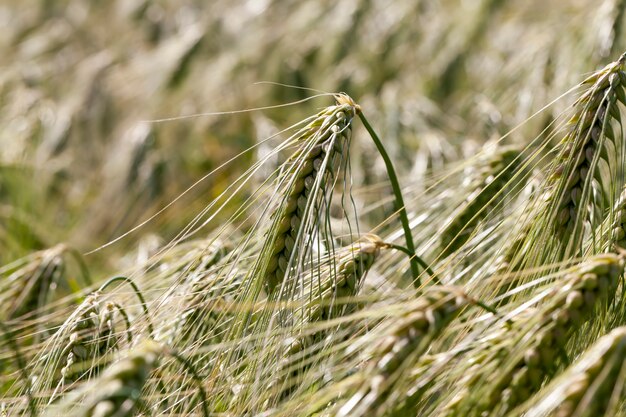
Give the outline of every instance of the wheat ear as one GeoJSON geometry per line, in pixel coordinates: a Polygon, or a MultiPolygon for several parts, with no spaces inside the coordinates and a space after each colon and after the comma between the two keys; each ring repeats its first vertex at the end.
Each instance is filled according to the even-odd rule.
{"type": "Polygon", "coordinates": [[[394,317],[390,328],[379,340],[375,345],[371,355],[370,363],[363,371],[363,383],[353,395],[341,406],[336,415],[340,417],[355,416],[372,416],[382,414],[387,401],[397,402],[399,398],[393,398],[400,393],[394,393],[394,385],[400,380],[403,370],[409,369],[427,348],[433,340],[470,301],[459,288],[433,287],[420,296],[414,306],[400,317],[394,317]]]}
{"type": "Polygon", "coordinates": [[[79,269],[82,283],[87,286],[91,285],[90,275],[82,257],[77,251],[63,244],[59,244],[51,248],[33,253],[22,259],[0,269],[0,276],[7,276],[0,281],[0,303],[7,307],[0,313],[0,317],[4,316],[8,319],[13,319],[25,314],[35,312],[49,302],[55,289],[63,280],[68,278],[66,272],[68,264],[67,256],[73,258],[79,269]]]}
{"type": "MultiPolygon", "coordinates": [[[[485,383],[485,391],[478,391],[477,396],[479,404],[477,414],[486,410],[498,410],[497,416],[509,412],[527,399],[538,390],[545,378],[553,374],[559,358],[565,354],[565,344],[581,325],[593,317],[595,311],[614,297],[619,277],[623,270],[623,263],[620,257],[612,254],[603,254],[590,259],[570,270],[563,284],[551,297],[550,303],[542,312],[537,323],[530,317],[526,330],[513,328],[512,332],[520,332],[519,340],[528,344],[523,354],[496,361],[507,364],[499,370],[497,379],[485,383]]],[[[505,352],[498,352],[498,357],[505,352]]]]}
{"type": "Polygon", "coordinates": [[[146,341],[132,350],[125,358],[113,364],[103,372],[100,377],[92,381],[89,385],[74,393],[69,394],[59,408],[51,407],[49,417],[57,416],[65,409],[72,409],[73,416],[80,417],[130,417],[139,405],[141,398],[141,392],[150,374],[156,366],[159,358],[162,354],[162,347],[154,342],[146,341]]]}
{"type": "Polygon", "coordinates": [[[51,294],[51,288],[61,280],[64,272],[64,262],[60,252],[55,248],[36,253],[32,261],[23,267],[9,275],[7,282],[13,289],[6,298],[9,307],[5,311],[6,317],[10,319],[18,317],[24,314],[36,311],[48,302],[51,294]]]}
{"type": "MultiPolygon", "coordinates": [[[[329,265],[328,275],[320,285],[314,284],[309,299],[303,308],[303,318],[300,326],[327,321],[349,314],[353,309],[354,305],[340,303],[344,301],[350,302],[350,298],[356,296],[360,287],[360,282],[373,265],[382,248],[390,247],[375,234],[368,234],[345,250],[337,251],[341,254],[335,265],[329,265]]],[[[285,359],[280,362],[278,374],[281,378],[273,380],[269,387],[271,389],[280,384],[282,385],[279,398],[283,399],[291,393],[310,365],[307,360],[316,354],[311,349],[315,344],[320,342],[328,332],[322,330],[303,336],[286,340],[285,359]]]]}
{"type": "Polygon", "coordinates": [[[546,390],[537,403],[523,414],[528,417],[552,416],[559,417],[596,417],[615,414],[618,404],[622,401],[624,390],[624,379],[626,375],[626,327],[619,327],[600,339],[589,349],[556,380],[546,390]]]}
{"type": "Polygon", "coordinates": [[[624,88],[626,84],[626,73],[624,73],[625,54],[617,61],[610,64],[585,80],[582,85],[589,86],[585,93],[578,99],[575,105],[577,109],[570,122],[571,130],[560,143],[559,150],[549,182],[553,190],[551,205],[554,209],[554,229],[558,237],[566,247],[567,253],[576,254],[583,230],[584,220],[595,222],[599,216],[598,209],[603,210],[607,202],[611,200],[611,191],[605,189],[611,186],[611,180],[605,177],[603,166],[615,167],[617,158],[616,151],[620,146],[611,125],[612,119],[620,123],[621,117],[617,102],[626,103],[624,88]],[[592,189],[596,190],[600,198],[593,197],[592,189]],[[590,197],[594,199],[594,204],[589,204],[590,197]]]}
{"type": "Polygon", "coordinates": [[[367,234],[345,251],[337,262],[336,273],[331,269],[330,274],[319,286],[315,286],[309,305],[305,309],[308,322],[333,319],[350,312],[344,305],[337,304],[337,300],[349,299],[358,293],[360,282],[372,266],[380,253],[381,248],[386,248],[390,246],[373,234],[367,234]]]}
{"type": "Polygon", "coordinates": [[[482,219],[486,217],[490,208],[496,206],[503,196],[503,190],[512,178],[519,163],[520,151],[515,149],[503,149],[489,155],[487,161],[482,163],[478,173],[476,174],[468,188],[469,194],[465,202],[444,229],[441,233],[441,252],[440,257],[445,258],[462,247],[469,239],[474,229],[482,219]]]}
{"type": "Polygon", "coordinates": [[[296,249],[305,238],[304,233],[309,234],[307,223],[310,218],[316,216],[326,192],[334,177],[336,168],[342,157],[342,153],[350,139],[352,121],[357,111],[356,105],[350,100],[338,100],[337,104],[321,111],[308,125],[301,129],[296,136],[304,145],[291,159],[291,166],[286,174],[288,178],[288,191],[272,215],[273,225],[261,252],[268,255],[267,260],[262,266],[260,275],[264,277],[265,287],[270,295],[282,283],[290,267],[294,266],[294,254],[296,249]]]}
{"type": "Polygon", "coordinates": [[[184,309],[176,321],[175,325],[176,331],[177,343],[191,341],[202,342],[203,344],[216,343],[220,341],[226,328],[232,319],[232,314],[227,313],[228,305],[233,305],[235,296],[243,282],[236,277],[225,277],[214,271],[209,273],[204,278],[193,283],[184,301],[184,309]]]}
{"type": "Polygon", "coordinates": [[[107,303],[102,309],[99,292],[88,296],[78,309],[78,313],[69,329],[69,340],[61,356],[66,358],[65,364],[61,370],[61,384],[78,380],[80,376],[73,368],[78,364],[84,364],[88,361],[95,362],[89,370],[88,374],[97,374],[103,364],[97,362],[106,355],[109,349],[114,349],[118,343],[113,326],[113,317],[115,306],[111,303],[107,303]]]}

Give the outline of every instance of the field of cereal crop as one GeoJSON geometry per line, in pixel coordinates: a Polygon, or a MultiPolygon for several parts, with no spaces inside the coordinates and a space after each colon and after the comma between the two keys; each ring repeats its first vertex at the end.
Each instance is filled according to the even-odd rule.
{"type": "Polygon", "coordinates": [[[621,121],[626,112],[626,1],[380,0],[210,0],[0,0],[0,412],[0,416],[128,417],[132,416],[385,417],[626,416],[626,135],[621,121]]]}

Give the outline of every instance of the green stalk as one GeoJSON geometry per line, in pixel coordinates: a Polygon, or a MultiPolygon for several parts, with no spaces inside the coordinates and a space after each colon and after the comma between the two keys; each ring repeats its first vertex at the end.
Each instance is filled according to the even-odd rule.
{"type": "Polygon", "coordinates": [[[202,380],[199,375],[196,369],[190,361],[186,358],[181,355],[177,352],[171,350],[167,353],[180,363],[184,368],[187,371],[191,374],[192,378],[197,385],[199,395],[203,413],[203,417],[209,417],[208,403],[204,389],[202,384],[202,380]]]}
{"type": "Polygon", "coordinates": [[[362,112],[358,111],[358,115],[376,146],[379,153],[383,159],[395,198],[394,203],[394,207],[400,218],[404,232],[406,243],[406,247],[410,253],[409,257],[412,277],[413,277],[413,285],[418,289],[421,285],[421,281],[419,277],[419,265],[414,243],[410,227],[407,213],[397,175],[392,162],[381,141],[362,112]]]}
{"type": "Polygon", "coordinates": [[[139,300],[148,324],[148,331],[151,338],[154,334],[154,329],[152,324],[145,299],[142,293],[136,284],[129,278],[125,276],[116,276],[106,281],[98,290],[98,292],[102,292],[109,286],[114,283],[118,281],[122,281],[130,285],[139,300]]]}
{"type": "Polygon", "coordinates": [[[384,243],[389,246],[389,247],[402,252],[406,254],[410,257],[415,259],[422,268],[430,275],[436,285],[442,285],[435,273],[428,265],[423,259],[413,252],[413,253],[403,246],[389,243],[384,243]]]}

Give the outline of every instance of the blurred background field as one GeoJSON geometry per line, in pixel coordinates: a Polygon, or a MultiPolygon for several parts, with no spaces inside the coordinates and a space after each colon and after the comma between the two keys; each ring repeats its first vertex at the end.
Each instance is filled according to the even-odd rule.
{"type": "MultiPolygon", "coordinates": [[[[365,108],[379,131],[403,175],[420,176],[473,153],[483,143],[510,131],[578,82],[586,74],[615,58],[626,46],[621,30],[624,13],[619,1],[553,1],[451,0],[393,1],[372,0],[303,2],[286,0],[212,1],[90,1],[70,0],[5,2],[0,2],[0,98],[0,260],[3,264],[36,250],[64,243],[84,253],[107,242],[151,216],[202,176],[255,143],[330,103],[323,98],[279,109],[150,123],[144,121],[201,113],[248,109],[288,103],[315,94],[310,91],[259,83],[265,81],[349,94],[365,108]]],[[[102,272],[116,270],[123,255],[152,233],[168,241],[263,150],[261,146],[193,188],[181,201],[115,246],[90,257],[90,264],[102,272]]],[[[356,184],[376,183],[385,177],[369,141],[357,141],[354,164],[362,165],[356,184]]],[[[511,135],[510,141],[524,141],[541,133],[551,119],[573,101],[568,97],[529,121],[511,135]]]]}

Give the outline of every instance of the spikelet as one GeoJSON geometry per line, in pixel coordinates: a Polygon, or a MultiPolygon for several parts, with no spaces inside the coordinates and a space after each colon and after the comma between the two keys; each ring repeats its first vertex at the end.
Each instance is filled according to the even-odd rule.
{"type": "Polygon", "coordinates": [[[523,414],[528,417],[597,417],[607,415],[613,415],[615,406],[620,402],[623,397],[626,350],[626,327],[621,327],[614,330],[599,340],[581,357],[550,385],[537,403],[523,414]]]}
{"type": "Polygon", "coordinates": [[[397,402],[401,392],[394,392],[394,385],[401,377],[402,371],[410,368],[428,348],[432,341],[468,303],[468,299],[459,288],[432,287],[419,298],[414,306],[400,317],[395,317],[391,320],[390,327],[376,343],[371,354],[371,361],[364,369],[363,382],[356,392],[345,402],[338,411],[337,416],[345,417],[350,416],[373,416],[383,414],[386,401],[397,402]]]}
{"type": "Polygon", "coordinates": [[[290,159],[290,165],[284,174],[288,189],[279,205],[272,214],[273,224],[262,250],[262,257],[267,254],[268,261],[262,265],[262,270],[260,275],[264,277],[265,287],[270,294],[282,283],[288,270],[293,264],[292,257],[296,249],[305,238],[302,233],[311,234],[309,223],[325,209],[320,206],[327,190],[331,185],[351,135],[351,123],[358,110],[358,106],[345,95],[337,95],[337,105],[328,107],[320,112],[317,117],[296,134],[302,148],[290,159]]]}
{"type": "Polygon", "coordinates": [[[608,249],[612,249],[613,244],[626,249],[626,188],[624,188],[615,206],[615,212],[610,233],[609,239],[606,240],[610,243],[608,249]]]}

